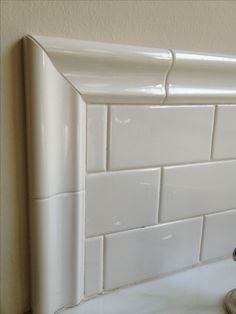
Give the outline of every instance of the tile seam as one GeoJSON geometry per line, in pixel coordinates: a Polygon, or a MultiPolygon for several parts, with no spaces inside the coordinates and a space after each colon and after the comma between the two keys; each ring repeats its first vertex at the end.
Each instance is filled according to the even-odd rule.
{"type": "Polygon", "coordinates": [[[110,166],[110,149],[111,145],[110,141],[111,135],[111,120],[110,122],[111,115],[111,111],[110,104],[107,104],[106,117],[106,162],[105,171],[107,172],[109,170],[110,166]]]}
{"type": "Polygon", "coordinates": [[[204,214],[202,224],[201,236],[200,243],[199,260],[200,263],[202,260],[203,250],[203,246],[205,234],[206,222],[206,217],[204,214]]]}
{"type": "Polygon", "coordinates": [[[103,234],[102,237],[103,241],[102,244],[102,248],[103,252],[101,253],[103,253],[102,258],[103,256],[102,265],[102,291],[106,290],[105,289],[105,269],[106,265],[105,260],[105,255],[106,251],[105,253],[106,248],[105,239],[105,234],[103,234]]]}
{"type": "Polygon", "coordinates": [[[161,209],[162,198],[162,194],[163,178],[163,169],[161,166],[160,171],[159,186],[159,191],[158,196],[159,194],[159,200],[157,212],[156,219],[157,224],[161,223],[160,222],[161,213],[162,207],[161,209]]]}
{"type": "Polygon", "coordinates": [[[210,160],[213,160],[214,149],[215,143],[215,139],[216,127],[218,115],[218,105],[215,105],[214,108],[213,121],[212,128],[212,132],[210,148],[210,160]]]}
{"type": "Polygon", "coordinates": [[[87,190],[85,189],[77,191],[68,191],[56,193],[49,196],[43,197],[39,197],[37,198],[33,197],[32,196],[31,201],[44,201],[48,200],[62,196],[68,196],[72,195],[81,194],[87,190]]]}
{"type": "Polygon", "coordinates": [[[107,171],[103,171],[91,172],[87,173],[87,176],[97,175],[106,173],[123,172],[134,171],[145,170],[149,170],[154,169],[152,170],[163,168],[179,167],[184,166],[199,165],[214,164],[218,164],[232,162],[236,161],[236,158],[230,158],[228,159],[218,159],[200,161],[192,162],[188,162],[173,164],[159,165],[153,166],[155,165],[141,167],[127,168],[114,169],[110,169],[107,171]]]}
{"type": "Polygon", "coordinates": [[[161,103],[161,105],[165,105],[166,101],[169,96],[169,78],[175,63],[175,55],[173,50],[172,49],[168,49],[169,52],[171,56],[171,62],[169,67],[167,71],[164,79],[164,83],[165,95],[161,103]]]}

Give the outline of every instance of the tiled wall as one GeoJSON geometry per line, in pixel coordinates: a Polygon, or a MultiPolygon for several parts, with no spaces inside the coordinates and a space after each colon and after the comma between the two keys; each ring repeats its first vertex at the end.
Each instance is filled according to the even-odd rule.
{"type": "Polygon", "coordinates": [[[202,262],[231,254],[236,244],[236,105],[205,105],[141,106],[123,105],[87,105],[87,171],[86,194],[86,249],[85,272],[85,295],[90,296],[108,290],[131,284],[202,262]]]}

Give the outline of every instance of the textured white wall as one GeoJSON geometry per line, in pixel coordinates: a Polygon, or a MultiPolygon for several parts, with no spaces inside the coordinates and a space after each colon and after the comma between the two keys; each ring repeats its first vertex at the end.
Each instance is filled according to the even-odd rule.
{"type": "Polygon", "coordinates": [[[3,78],[1,88],[1,101],[2,105],[1,116],[1,143],[2,147],[1,154],[1,190],[2,194],[1,201],[1,303],[0,312],[4,314],[17,314],[29,310],[29,281],[27,203],[26,198],[26,172],[27,168],[25,148],[25,117],[23,83],[22,47],[21,38],[27,34],[35,34],[55,36],[62,36],[93,40],[141,45],[157,47],[204,51],[231,54],[236,55],[236,1],[74,1],[1,1],[1,49],[3,78]]]}

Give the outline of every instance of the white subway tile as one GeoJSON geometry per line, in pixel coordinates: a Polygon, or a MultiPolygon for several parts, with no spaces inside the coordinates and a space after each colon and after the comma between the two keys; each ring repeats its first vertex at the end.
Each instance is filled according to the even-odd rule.
{"type": "Polygon", "coordinates": [[[205,220],[205,224],[203,241],[202,256],[202,260],[205,260],[230,255],[232,254],[234,249],[236,246],[236,210],[232,210],[224,212],[208,215],[206,216],[205,220]]]}
{"type": "Polygon", "coordinates": [[[106,168],[106,143],[107,121],[107,107],[104,105],[88,105],[87,108],[87,171],[90,172],[104,171],[106,168]]]}
{"type": "Polygon", "coordinates": [[[162,222],[205,214],[222,210],[230,209],[236,207],[236,161],[224,161],[220,162],[217,162],[167,167],[163,169],[163,174],[160,217],[162,222]]]}
{"type": "Polygon", "coordinates": [[[199,259],[202,224],[202,218],[196,218],[187,220],[149,227],[142,229],[128,231],[105,236],[105,289],[107,290],[144,280],[172,271],[176,270],[198,263],[199,259]]]}
{"type": "Polygon", "coordinates": [[[214,108],[213,106],[123,106],[112,106],[110,118],[110,152],[109,165],[110,169],[119,169],[151,166],[164,165],[187,162],[209,160],[210,155],[214,108]]]}
{"type": "Polygon", "coordinates": [[[85,296],[89,296],[97,294],[101,292],[102,292],[103,286],[103,237],[95,237],[97,238],[92,238],[86,239],[85,248],[85,296]]]}
{"type": "Polygon", "coordinates": [[[213,150],[213,158],[215,159],[232,158],[236,158],[236,105],[219,105],[218,108],[216,117],[215,132],[213,150]]]}
{"type": "Polygon", "coordinates": [[[113,232],[155,224],[157,219],[159,200],[160,169],[146,169],[146,170],[111,172],[89,175],[87,176],[86,209],[86,232],[87,236],[90,236],[113,232]]]}

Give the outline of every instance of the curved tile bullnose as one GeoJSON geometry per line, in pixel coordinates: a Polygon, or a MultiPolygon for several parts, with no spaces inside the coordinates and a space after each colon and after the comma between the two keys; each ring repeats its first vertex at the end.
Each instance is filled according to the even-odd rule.
{"type": "Polygon", "coordinates": [[[159,104],[163,102],[165,98],[165,85],[166,77],[172,63],[172,56],[169,50],[122,45],[85,41],[72,39],[44,37],[40,36],[35,36],[35,38],[46,51],[56,66],[71,83],[79,90],[86,102],[104,103],[118,103],[122,102],[131,103],[150,103],[159,104]]]}
{"type": "Polygon", "coordinates": [[[50,59],[45,52],[38,44],[29,37],[26,37],[24,41],[25,51],[25,66],[26,86],[27,108],[27,123],[29,162],[30,184],[30,197],[37,199],[51,197],[60,193],[71,192],[76,192],[84,190],[85,178],[85,135],[86,105],[83,99],[75,89],[55,68],[50,59]]]}
{"type": "Polygon", "coordinates": [[[235,103],[236,95],[236,56],[224,56],[202,53],[178,51],[173,52],[174,59],[173,66],[169,75],[167,85],[167,95],[166,104],[192,104],[235,103]]]}

